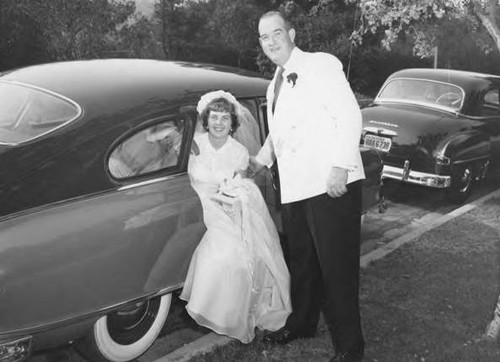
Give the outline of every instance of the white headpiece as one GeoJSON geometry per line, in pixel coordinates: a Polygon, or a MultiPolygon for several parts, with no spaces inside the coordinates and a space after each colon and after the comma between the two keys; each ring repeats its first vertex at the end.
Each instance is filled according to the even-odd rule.
{"type": "Polygon", "coordinates": [[[224,98],[235,106],[236,113],[238,116],[241,112],[239,103],[231,93],[221,90],[205,93],[200,99],[197,105],[197,111],[200,115],[211,101],[218,98],[224,98]]]}

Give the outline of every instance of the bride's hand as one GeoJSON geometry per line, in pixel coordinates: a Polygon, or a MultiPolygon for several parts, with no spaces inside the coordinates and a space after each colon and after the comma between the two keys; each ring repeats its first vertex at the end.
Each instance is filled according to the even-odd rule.
{"type": "Polygon", "coordinates": [[[259,162],[257,160],[255,156],[250,156],[249,161],[249,166],[247,170],[248,174],[248,177],[252,177],[254,176],[262,170],[265,166],[259,162]]]}

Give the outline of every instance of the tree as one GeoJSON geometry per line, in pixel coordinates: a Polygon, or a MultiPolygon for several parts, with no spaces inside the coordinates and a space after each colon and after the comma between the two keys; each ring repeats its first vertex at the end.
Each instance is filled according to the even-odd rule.
{"type": "Polygon", "coordinates": [[[29,0],[1,0],[0,5],[0,70],[8,69],[21,66],[39,63],[48,59],[46,48],[46,41],[41,34],[41,30],[36,22],[32,20],[26,10],[29,0]]]}
{"type": "MultiPolygon", "coordinates": [[[[401,34],[412,37],[414,41],[414,53],[421,57],[431,57],[434,46],[444,44],[441,34],[443,27],[450,22],[458,22],[467,28],[476,31],[476,37],[477,45],[487,51],[489,44],[481,30],[485,30],[493,42],[496,49],[500,51],[500,30],[497,24],[499,17],[500,6],[498,0],[388,0],[384,1],[368,0],[346,0],[346,2],[357,4],[361,13],[359,26],[353,33],[353,39],[361,44],[364,34],[382,32],[382,45],[389,50],[401,34]]],[[[322,0],[320,6],[327,4],[334,0],[322,0]]]]}
{"type": "Polygon", "coordinates": [[[245,53],[254,49],[258,46],[257,26],[257,22],[262,11],[254,2],[245,0],[217,0],[212,3],[214,3],[214,9],[210,21],[211,31],[220,39],[224,46],[234,51],[237,55],[237,66],[241,67],[245,53]]]}
{"type": "Polygon", "coordinates": [[[469,1],[469,5],[468,7],[478,18],[487,31],[494,41],[498,50],[500,51],[500,29],[498,25],[499,20],[500,16],[500,3],[496,0],[478,0],[476,1],[469,1]]]}
{"type": "Polygon", "coordinates": [[[47,49],[52,60],[66,60],[99,58],[103,52],[114,48],[112,42],[120,25],[124,24],[127,19],[134,13],[135,9],[134,1],[100,0],[33,0],[24,2],[24,11],[34,23],[36,23],[47,43],[47,49]]]}
{"type": "Polygon", "coordinates": [[[161,44],[156,35],[154,22],[141,14],[135,14],[133,18],[118,29],[111,43],[114,45],[115,49],[107,52],[108,54],[116,56],[122,55],[127,57],[140,58],[163,59],[164,55],[161,44]]]}
{"type": "Polygon", "coordinates": [[[175,44],[177,39],[175,29],[176,14],[176,10],[177,6],[182,2],[178,0],[158,0],[155,4],[155,14],[161,25],[161,42],[163,51],[166,59],[176,59],[175,48],[175,44]]]}

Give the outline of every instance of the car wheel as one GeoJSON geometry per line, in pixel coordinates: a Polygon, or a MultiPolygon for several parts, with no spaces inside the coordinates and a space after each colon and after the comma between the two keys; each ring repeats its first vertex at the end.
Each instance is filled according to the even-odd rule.
{"type": "Polygon", "coordinates": [[[170,309],[171,299],[171,294],[158,297],[137,303],[106,315],[97,320],[89,334],[78,343],[76,347],[89,361],[101,362],[121,362],[132,361],[144,353],[154,342],[162,329],[170,309]]]}
{"type": "Polygon", "coordinates": [[[451,179],[451,183],[449,191],[449,199],[456,204],[460,204],[464,203],[469,196],[472,188],[473,180],[473,175],[471,169],[468,167],[460,167],[452,174],[451,179]]]}

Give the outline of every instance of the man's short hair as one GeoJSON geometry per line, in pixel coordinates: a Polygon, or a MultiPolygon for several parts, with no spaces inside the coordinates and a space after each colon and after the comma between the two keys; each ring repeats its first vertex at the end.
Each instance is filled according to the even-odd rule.
{"type": "Polygon", "coordinates": [[[274,16],[278,16],[282,18],[285,24],[285,26],[287,31],[293,28],[293,24],[292,23],[284,12],[277,10],[273,10],[265,13],[260,17],[259,21],[260,23],[260,20],[274,16]]]}

